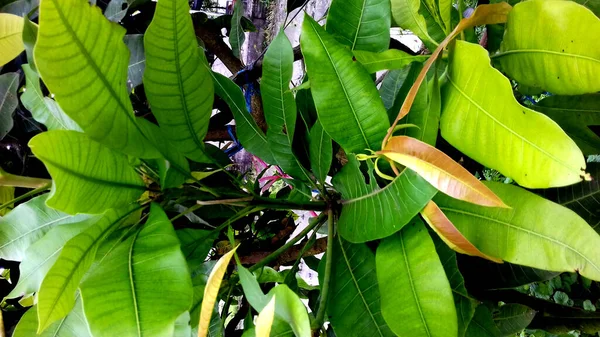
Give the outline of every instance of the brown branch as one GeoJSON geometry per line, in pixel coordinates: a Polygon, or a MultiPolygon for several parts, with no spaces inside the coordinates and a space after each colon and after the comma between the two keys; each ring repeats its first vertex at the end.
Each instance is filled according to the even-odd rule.
{"type": "MultiPolygon", "coordinates": [[[[298,258],[300,253],[302,250],[304,245],[301,244],[293,246],[278,257],[274,263],[276,265],[281,265],[293,262],[298,258]]],[[[313,256],[325,252],[327,247],[327,238],[325,237],[316,240],[313,246],[306,251],[301,257],[313,256]]],[[[250,265],[255,264],[259,262],[272,253],[271,251],[261,252],[254,252],[250,255],[246,256],[240,256],[241,263],[245,265],[250,265]]]]}
{"type": "Polygon", "coordinates": [[[223,40],[223,37],[220,32],[205,25],[198,25],[196,28],[196,35],[200,37],[207,49],[213,52],[233,74],[235,74],[244,68],[243,63],[234,55],[232,51],[223,40]]]}
{"type": "MultiPolygon", "coordinates": [[[[217,129],[213,129],[208,131],[206,137],[205,135],[204,141],[222,141],[231,140],[231,136],[229,134],[227,129],[225,128],[221,128],[217,129]]],[[[234,125],[232,128],[232,133],[236,136],[235,127],[234,125]]]]}

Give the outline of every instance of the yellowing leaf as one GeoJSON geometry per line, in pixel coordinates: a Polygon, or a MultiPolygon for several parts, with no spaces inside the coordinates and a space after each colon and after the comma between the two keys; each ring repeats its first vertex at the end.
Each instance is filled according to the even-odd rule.
{"type": "Polygon", "coordinates": [[[198,330],[198,337],[206,337],[210,326],[210,321],[213,314],[213,310],[218,294],[222,280],[230,261],[238,246],[236,247],[221,257],[212,270],[210,274],[204,290],[204,297],[201,305],[201,309],[198,330]]]}
{"type": "Polygon", "coordinates": [[[22,34],[24,21],[23,18],[12,14],[0,13],[0,66],[2,66],[9,62],[19,55],[25,48],[22,38],[22,34]]]}
{"type": "Polygon", "coordinates": [[[460,253],[473,256],[477,256],[498,263],[502,263],[504,262],[500,259],[492,257],[483,253],[467,239],[458,230],[433,201],[430,201],[421,212],[421,214],[427,223],[450,248],[460,253]]]}
{"type": "Polygon", "coordinates": [[[508,208],[503,201],[459,164],[457,163],[444,153],[432,146],[413,138],[405,136],[397,136],[391,138],[383,151],[377,152],[388,158],[409,168],[417,173],[440,191],[454,198],[484,206],[497,207],[504,207],[508,208]]]}
{"type": "Polygon", "coordinates": [[[265,307],[259,314],[256,321],[256,326],[255,330],[256,334],[256,337],[269,337],[271,331],[271,327],[273,323],[274,316],[275,310],[275,300],[276,296],[273,296],[272,298],[265,307]]]}

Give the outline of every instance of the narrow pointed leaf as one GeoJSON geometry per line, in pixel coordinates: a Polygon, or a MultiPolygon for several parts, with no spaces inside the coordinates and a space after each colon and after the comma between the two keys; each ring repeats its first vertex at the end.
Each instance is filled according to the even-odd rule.
{"type": "Polygon", "coordinates": [[[28,143],[35,155],[45,164],[53,179],[53,188],[47,202],[49,206],[71,214],[82,213],[99,214],[108,209],[135,202],[145,190],[145,185],[125,155],[118,153],[87,137],[82,133],[71,131],[55,130],[37,135],[28,143]],[[94,202],[89,202],[90,197],[94,202]]]}
{"type": "Polygon", "coordinates": [[[178,317],[190,308],[192,297],[192,285],[185,259],[179,247],[179,242],[172,225],[163,210],[156,204],[152,204],[149,217],[145,225],[123,241],[121,241],[87,277],[80,287],[83,299],[85,312],[93,337],[116,336],[171,336],[174,331],[174,324],[178,317]],[[120,306],[115,306],[114,303],[120,303],[120,306]]]}
{"type": "Polygon", "coordinates": [[[364,242],[386,237],[398,231],[423,209],[437,191],[434,187],[411,170],[406,169],[388,185],[382,189],[378,186],[373,173],[373,164],[369,161],[369,183],[365,183],[365,178],[360,170],[359,162],[353,157],[348,157],[349,161],[333,179],[333,184],[342,195],[342,210],[338,223],[338,229],[343,238],[351,242],[364,242]]]}
{"type": "Polygon", "coordinates": [[[81,297],[78,294],[78,298],[74,308],[64,319],[53,324],[41,334],[37,334],[38,323],[37,314],[37,306],[31,307],[20,320],[12,336],[15,337],[29,337],[33,336],[44,337],[91,337],[86,319],[83,312],[81,297]]]}
{"type": "Polygon", "coordinates": [[[493,56],[507,74],[522,84],[547,90],[555,94],[574,95],[600,91],[600,83],[596,80],[600,74],[600,50],[591,41],[600,37],[600,19],[591,11],[583,6],[571,1],[547,1],[538,0],[518,3],[509,16],[499,54],[493,56]],[[549,40],[548,36],[556,37],[549,40]]]}
{"type": "Polygon", "coordinates": [[[507,202],[513,209],[492,209],[471,204],[438,194],[434,199],[446,216],[466,238],[485,254],[500,258],[505,261],[550,271],[576,271],[589,279],[600,280],[600,236],[585,221],[572,211],[516,186],[499,183],[485,183],[494,193],[507,202]]]}
{"type": "Polygon", "coordinates": [[[19,84],[19,73],[7,73],[0,76],[0,140],[4,138],[12,128],[14,124],[13,119],[13,114],[18,105],[17,92],[19,84]]]}
{"type": "Polygon", "coordinates": [[[390,40],[390,27],[391,23],[390,2],[386,0],[333,0],[330,6],[327,18],[327,31],[333,35],[343,44],[348,46],[353,50],[363,50],[377,52],[383,51],[388,48],[390,40]]]}
{"type": "Polygon", "coordinates": [[[524,305],[518,304],[507,304],[502,306],[498,310],[498,312],[493,314],[493,319],[496,325],[496,326],[503,336],[515,335],[525,329],[529,325],[536,315],[536,311],[524,305]]]}
{"type": "Polygon", "coordinates": [[[229,40],[231,47],[233,53],[236,58],[241,58],[241,49],[245,39],[245,34],[241,24],[244,12],[244,7],[242,1],[235,1],[233,14],[231,20],[231,26],[229,32],[229,40]]]}
{"type": "MultiPolygon", "coordinates": [[[[192,305],[189,311],[190,313],[190,324],[192,328],[197,328],[199,323],[200,313],[205,287],[207,283],[210,272],[216,263],[214,260],[210,260],[199,265],[192,273],[193,294],[192,305]]],[[[212,325],[215,324],[215,314],[213,311],[213,316],[211,319],[211,328],[209,328],[209,336],[211,335],[212,325]]],[[[217,310],[216,318],[220,318],[217,310]]],[[[220,324],[219,324],[218,330],[220,330],[220,324]]]]}
{"type": "Polygon", "coordinates": [[[443,137],[452,145],[468,156],[488,167],[494,168],[506,176],[513,179],[522,186],[532,188],[545,188],[569,185],[581,181],[586,167],[585,159],[577,146],[556,123],[546,116],[518,104],[514,97],[509,80],[498,71],[491,67],[487,58],[487,51],[478,45],[457,40],[451,59],[447,76],[448,81],[443,91],[443,109],[440,127],[443,137]],[[483,82],[491,90],[480,91],[483,82]],[[496,136],[490,138],[490,133],[496,136]]]}
{"type": "Polygon", "coordinates": [[[356,153],[378,148],[389,126],[385,110],[377,91],[369,75],[360,64],[352,60],[352,52],[338,42],[310,17],[306,15],[303,24],[301,38],[301,45],[311,83],[311,92],[317,109],[318,117],[325,131],[348,153],[356,153]]]}
{"type": "MultiPolygon", "coordinates": [[[[389,71],[385,76],[379,89],[379,92],[385,107],[389,111],[393,106],[403,87],[406,88],[401,98],[402,102],[416,76],[421,69],[415,70],[419,66],[415,65],[408,66],[401,69],[393,70],[389,71]],[[408,72],[416,72],[416,73],[411,76],[408,72]]],[[[390,119],[393,120],[397,111],[398,111],[401,105],[398,105],[390,119]]]]}
{"type": "Polygon", "coordinates": [[[112,148],[134,156],[147,158],[158,157],[158,152],[146,140],[136,123],[126,84],[129,52],[123,41],[125,29],[107,20],[102,14],[99,8],[89,5],[87,0],[41,0],[38,38],[34,52],[36,64],[42,79],[63,109],[86,133],[89,137],[112,148]]]}
{"type": "Polygon", "coordinates": [[[23,17],[11,14],[4,13],[0,13],[0,67],[3,66],[18,56],[25,48],[22,38],[22,34],[24,21],[23,17]]]}
{"type": "MultiPolygon", "coordinates": [[[[411,107],[410,113],[403,118],[400,122],[402,124],[415,124],[418,128],[406,128],[402,134],[419,140],[432,146],[436,144],[438,135],[441,110],[441,93],[438,78],[434,75],[434,79],[419,88],[414,104],[411,107]]],[[[404,98],[397,96],[395,106],[399,103],[397,101],[404,98]]],[[[392,111],[397,111],[397,108],[392,111]]]]}
{"type": "Polygon", "coordinates": [[[332,141],[329,135],[325,131],[318,120],[317,120],[310,131],[309,140],[309,150],[311,166],[313,172],[320,183],[324,183],[330,169],[333,157],[332,141]]]}
{"type": "Polygon", "coordinates": [[[38,29],[38,25],[34,23],[29,19],[24,19],[23,29],[22,36],[24,46],[27,58],[27,63],[33,70],[37,72],[37,69],[35,65],[34,54],[34,50],[35,44],[37,40],[38,29]]]}
{"type": "Polygon", "coordinates": [[[402,51],[395,49],[390,49],[379,53],[357,50],[353,52],[353,53],[356,58],[364,67],[369,73],[375,73],[384,70],[394,70],[401,69],[413,62],[425,62],[430,57],[427,55],[418,55],[414,56],[402,51]]]}
{"type": "Polygon", "coordinates": [[[417,173],[440,191],[455,198],[478,204],[483,206],[498,207],[506,207],[506,205],[484,185],[464,168],[438,149],[416,139],[405,136],[397,136],[391,138],[381,153],[386,157],[400,164],[409,168],[417,173]]]}
{"type": "Polygon", "coordinates": [[[191,18],[189,3],[185,0],[164,0],[157,5],[153,20],[144,36],[144,43],[146,58],[146,67],[144,75],[144,86],[153,114],[157,119],[165,136],[183,153],[192,160],[199,161],[203,158],[202,151],[204,144],[203,140],[207,132],[212,109],[214,94],[214,89],[210,72],[206,67],[207,61],[202,49],[198,48],[196,37],[191,18]]]}

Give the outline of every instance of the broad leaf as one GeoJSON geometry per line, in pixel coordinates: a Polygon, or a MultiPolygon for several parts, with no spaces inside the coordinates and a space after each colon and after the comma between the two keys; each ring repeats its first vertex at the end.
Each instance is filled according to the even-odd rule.
{"type": "Polygon", "coordinates": [[[74,308],[64,319],[53,324],[41,334],[37,334],[38,325],[37,312],[37,306],[31,307],[20,320],[12,336],[15,337],[29,337],[33,336],[46,337],[92,337],[89,330],[83,311],[81,298],[78,294],[78,298],[74,308]]]}
{"type": "Polygon", "coordinates": [[[49,206],[71,214],[80,213],[98,214],[108,209],[135,202],[145,190],[145,186],[135,169],[129,162],[127,156],[116,152],[89,138],[83,133],[72,131],[55,130],[39,134],[30,140],[29,145],[35,155],[45,164],[53,179],[53,188],[47,202],[49,206]]]}
{"type": "Polygon", "coordinates": [[[46,205],[48,194],[40,196],[19,205],[5,216],[0,219],[0,258],[8,260],[22,261],[29,246],[40,239],[53,227],[59,225],[76,223],[87,219],[91,216],[85,215],[80,215],[72,216],[51,208],[46,205]]]}
{"type": "Polygon", "coordinates": [[[581,275],[594,280],[600,280],[600,236],[581,218],[570,210],[513,185],[498,183],[485,183],[489,188],[512,207],[512,209],[493,209],[474,205],[438,194],[434,200],[450,220],[466,238],[484,253],[514,263],[551,271],[578,271],[581,275]]]}
{"type": "Polygon", "coordinates": [[[311,168],[318,181],[324,183],[330,169],[333,158],[333,151],[331,138],[325,131],[318,120],[314,124],[310,131],[309,140],[309,149],[311,168]]]}
{"type": "Polygon", "coordinates": [[[0,141],[4,138],[12,128],[14,123],[13,120],[13,114],[18,105],[17,91],[19,84],[19,73],[7,73],[0,75],[0,141]]]}
{"type": "Polygon", "coordinates": [[[351,244],[345,241],[338,235],[334,240],[334,251],[327,254],[333,254],[333,265],[330,284],[330,295],[327,310],[331,323],[337,336],[395,336],[386,323],[382,315],[380,301],[381,300],[377,277],[375,272],[376,266],[375,256],[365,244],[351,244]]]}
{"type": "Polygon", "coordinates": [[[333,184],[342,195],[342,210],[338,223],[339,233],[347,240],[351,242],[363,242],[386,237],[398,231],[412,219],[431,199],[437,190],[414,172],[409,169],[404,169],[390,184],[383,188],[379,188],[373,173],[373,164],[368,160],[368,184],[360,169],[359,162],[351,155],[349,161],[333,179],[333,184]]]}
{"type": "Polygon", "coordinates": [[[158,4],[153,20],[144,36],[144,43],[146,58],[146,67],[144,75],[144,88],[153,113],[167,139],[171,140],[178,150],[192,160],[201,161],[204,157],[202,151],[204,144],[203,140],[207,132],[213,104],[214,90],[210,73],[206,66],[207,61],[202,50],[198,47],[187,0],[164,0],[158,4]]]}
{"type": "Polygon", "coordinates": [[[458,331],[456,309],[453,301],[452,290],[441,263],[436,253],[434,245],[425,227],[420,219],[417,218],[400,232],[383,240],[377,249],[376,257],[377,271],[377,278],[381,294],[381,310],[386,322],[393,332],[401,336],[449,337],[456,336],[458,331]]]}
{"type": "Polygon", "coordinates": [[[484,305],[479,305],[476,310],[474,316],[465,333],[465,337],[498,337],[502,336],[500,332],[492,319],[492,315],[489,309],[484,305]]]}
{"type": "Polygon", "coordinates": [[[231,46],[232,51],[235,57],[241,58],[241,49],[245,39],[245,34],[241,22],[244,12],[244,7],[242,1],[235,1],[233,14],[231,18],[231,26],[229,30],[229,42],[231,46]]]}
{"type": "Polygon", "coordinates": [[[128,90],[132,90],[143,82],[143,77],[146,64],[146,58],[144,48],[144,34],[129,34],[124,36],[124,41],[128,48],[130,53],[127,81],[128,90]]]}
{"type": "Polygon", "coordinates": [[[327,17],[327,31],[336,37],[342,43],[348,46],[353,50],[364,50],[368,51],[379,52],[387,49],[390,42],[390,27],[391,23],[390,4],[388,0],[334,0],[331,3],[327,17]]]}
{"type": "Polygon", "coordinates": [[[514,97],[509,80],[498,71],[490,66],[486,51],[481,46],[457,40],[452,56],[447,77],[448,81],[443,91],[443,108],[440,128],[443,137],[451,144],[465,154],[486,166],[493,168],[525,187],[536,188],[545,188],[569,185],[581,181],[584,174],[585,160],[577,145],[548,117],[518,104],[514,97]],[[489,90],[481,90],[483,85],[489,90]]]}
{"type": "Polygon", "coordinates": [[[11,61],[21,53],[25,49],[22,38],[22,34],[24,21],[23,17],[11,14],[4,13],[0,13],[0,67],[11,61]]]}
{"type": "Polygon", "coordinates": [[[504,71],[520,83],[550,91],[555,94],[574,95],[600,91],[600,83],[596,80],[600,74],[600,50],[591,41],[600,36],[600,19],[583,6],[571,1],[536,0],[518,3],[511,12],[506,27],[506,31],[498,54],[494,55],[494,60],[498,62],[504,71]]]}
{"type": "Polygon", "coordinates": [[[413,62],[424,62],[430,57],[426,55],[418,55],[414,56],[402,51],[394,49],[390,49],[379,53],[357,50],[353,52],[356,59],[358,61],[362,64],[369,73],[376,73],[377,71],[388,70],[395,70],[404,68],[413,62]]]}
{"type": "Polygon", "coordinates": [[[445,0],[436,1],[406,0],[391,0],[391,6],[392,20],[396,25],[409,30],[419,37],[426,47],[432,50],[443,40],[445,36],[450,30],[450,17],[452,2],[445,0]]]}
{"type": "MultiPolygon", "coordinates": [[[[386,74],[379,89],[380,94],[386,110],[390,110],[393,106],[402,88],[405,88],[403,97],[401,97],[401,101],[403,101],[416,75],[420,69],[414,70],[420,65],[416,64],[404,68],[390,71],[386,74]],[[416,72],[413,76],[409,76],[409,72],[416,72]]],[[[396,112],[393,112],[393,116],[389,119],[394,120],[396,112]]],[[[400,105],[394,110],[398,111],[400,106],[400,105]]]]}
{"type": "Polygon", "coordinates": [[[108,21],[96,7],[90,6],[86,0],[42,0],[40,8],[40,25],[34,54],[37,67],[43,80],[62,108],[86,133],[89,137],[110,147],[134,156],[147,158],[158,157],[158,153],[146,139],[136,123],[126,84],[128,59],[128,51],[123,41],[125,29],[108,21]]]}
{"type": "Polygon", "coordinates": [[[112,336],[172,336],[176,319],[190,307],[192,298],[192,286],[185,260],[179,248],[179,242],[172,225],[164,212],[157,204],[152,204],[149,217],[145,225],[115,247],[96,269],[90,273],[80,287],[84,303],[84,309],[92,333],[95,337],[112,336]],[[120,302],[120,306],[113,305],[120,302]]]}
{"type": "Polygon", "coordinates": [[[311,92],[317,109],[318,117],[325,131],[348,153],[362,152],[366,149],[379,149],[385,133],[389,126],[385,110],[377,91],[369,75],[360,64],[352,60],[352,53],[329,34],[316,22],[310,16],[306,15],[303,24],[301,38],[301,44],[307,70],[311,82],[311,92]]]}
{"type": "Polygon", "coordinates": [[[506,336],[518,334],[530,324],[536,314],[536,311],[526,306],[519,304],[507,304],[502,306],[498,310],[498,312],[493,314],[493,319],[502,336],[506,336]]]}
{"type": "Polygon", "coordinates": [[[204,230],[197,230],[189,228],[185,228],[175,231],[181,244],[181,249],[192,272],[194,272],[197,267],[203,264],[207,257],[213,245],[213,243],[217,236],[216,232],[204,230]]]}

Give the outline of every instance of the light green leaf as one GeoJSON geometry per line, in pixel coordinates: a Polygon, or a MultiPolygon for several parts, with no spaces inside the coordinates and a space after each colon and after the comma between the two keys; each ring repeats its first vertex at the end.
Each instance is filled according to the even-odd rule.
{"type": "Polygon", "coordinates": [[[506,73],[520,83],[549,91],[555,94],[574,95],[600,91],[600,83],[596,80],[600,75],[600,49],[593,43],[589,43],[600,37],[600,19],[591,11],[583,6],[571,1],[543,0],[534,0],[517,4],[509,15],[503,40],[499,52],[494,58],[506,73]]]}
{"type": "Polygon", "coordinates": [[[368,160],[369,183],[366,183],[363,175],[360,171],[359,162],[351,155],[349,161],[333,179],[332,183],[342,195],[342,210],[338,223],[339,233],[347,240],[351,242],[364,242],[386,237],[398,231],[412,219],[428,202],[435,194],[437,190],[418,175],[409,169],[404,169],[390,184],[383,188],[379,188],[373,173],[373,164],[368,160]]]}
{"type": "Polygon", "coordinates": [[[49,206],[63,211],[70,214],[81,213],[99,214],[110,208],[116,207],[135,202],[145,190],[145,186],[142,180],[125,155],[115,152],[99,143],[88,138],[85,134],[73,131],[55,130],[39,134],[30,140],[29,145],[35,155],[45,164],[53,179],[53,187],[47,202],[49,206]]]}
{"type": "MultiPolygon", "coordinates": [[[[273,324],[271,328],[271,332],[270,336],[277,337],[291,337],[295,336],[292,330],[288,324],[283,321],[279,319],[275,318],[273,324]]],[[[242,337],[256,337],[255,327],[253,327],[244,331],[242,337]]]]}
{"type": "Polygon", "coordinates": [[[432,0],[391,0],[391,11],[393,24],[405,29],[409,30],[420,38],[428,49],[434,50],[440,42],[444,39],[446,34],[450,32],[450,17],[451,1],[443,0],[438,1],[432,0]],[[443,11],[445,17],[442,19],[437,7],[443,11]],[[446,24],[439,24],[443,21],[446,24]]]}
{"type": "Polygon", "coordinates": [[[132,90],[143,82],[143,78],[146,62],[146,58],[144,48],[144,34],[129,34],[124,36],[124,42],[128,47],[130,54],[128,69],[127,84],[129,92],[132,90]]]}
{"type": "Polygon", "coordinates": [[[174,331],[173,337],[192,337],[192,329],[190,325],[190,314],[188,310],[181,315],[179,316],[175,322],[174,331]]]}
{"type": "Polygon", "coordinates": [[[584,157],[575,143],[550,118],[518,104],[514,97],[509,80],[498,71],[490,66],[486,50],[481,46],[462,41],[457,41],[451,59],[447,76],[448,81],[443,90],[443,107],[440,127],[443,136],[449,143],[468,156],[488,167],[494,168],[506,176],[513,179],[522,186],[532,188],[545,188],[569,185],[581,181],[586,166],[584,157]]]}
{"type": "Polygon", "coordinates": [[[28,65],[32,69],[37,72],[37,69],[35,65],[33,50],[35,46],[36,40],[37,42],[38,25],[34,23],[29,19],[24,19],[23,30],[22,37],[24,46],[26,53],[28,65]]]}
{"type": "Polygon", "coordinates": [[[330,287],[330,294],[327,311],[334,330],[338,336],[358,337],[367,336],[395,336],[386,323],[382,315],[380,301],[380,292],[377,281],[375,256],[365,244],[351,244],[345,241],[338,235],[334,240],[334,251],[327,254],[334,253],[330,287]]]}
{"type": "Polygon", "coordinates": [[[81,297],[77,294],[77,301],[73,310],[62,320],[53,324],[41,334],[37,334],[38,323],[37,316],[37,306],[31,307],[20,320],[12,336],[15,337],[29,337],[33,336],[44,337],[91,337],[86,319],[83,313],[81,297]]]}
{"type": "MultiPolygon", "coordinates": [[[[14,199],[14,195],[15,187],[11,186],[0,186],[0,204],[4,204],[9,202],[14,199]]],[[[14,205],[12,204],[7,207],[1,210],[0,211],[0,218],[5,215],[12,209],[14,205]]]]}
{"type": "Polygon", "coordinates": [[[536,314],[536,311],[524,305],[518,304],[507,304],[502,306],[498,310],[498,312],[493,314],[493,319],[502,336],[516,335],[528,326],[531,322],[536,314]]]}
{"type": "Polygon", "coordinates": [[[72,216],[51,208],[46,205],[48,194],[40,196],[19,205],[5,216],[0,219],[0,258],[7,260],[22,261],[29,246],[40,239],[53,227],[59,225],[76,223],[88,219],[90,215],[80,215],[72,216]]]}
{"type": "Polygon", "coordinates": [[[400,50],[394,49],[390,49],[377,53],[357,50],[353,52],[356,58],[365,68],[370,73],[375,73],[384,70],[396,70],[404,68],[413,62],[423,62],[427,60],[429,56],[427,55],[418,55],[414,56],[400,50]]]}
{"type": "Polygon", "coordinates": [[[144,44],[146,56],[146,67],[144,75],[144,87],[153,113],[167,138],[172,141],[178,150],[194,161],[202,161],[204,144],[203,140],[207,132],[212,109],[214,94],[214,89],[210,72],[207,68],[207,61],[202,50],[198,47],[190,13],[190,8],[187,0],[164,0],[158,4],[153,20],[144,36],[144,44]]]}
{"type": "Polygon", "coordinates": [[[84,309],[92,333],[95,337],[114,336],[171,336],[174,331],[174,325],[177,318],[190,308],[192,297],[192,285],[185,259],[179,247],[179,242],[173,228],[166,215],[158,205],[152,204],[149,218],[144,226],[119,244],[87,278],[80,286],[84,303],[84,309]],[[121,306],[114,306],[114,303],[121,303],[121,306]]]}
{"type": "Polygon", "coordinates": [[[241,22],[244,12],[243,1],[235,1],[233,14],[231,20],[231,26],[229,32],[229,40],[234,56],[241,59],[241,49],[245,39],[245,34],[241,22]]]}
{"type": "Polygon", "coordinates": [[[384,107],[376,89],[369,75],[361,65],[353,61],[351,52],[332,37],[316,22],[310,16],[306,15],[304,20],[301,37],[302,50],[311,84],[311,92],[317,109],[318,117],[325,131],[348,153],[362,152],[366,149],[379,149],[384,136],[389,126],[384,107]]]}
{"type": "Polygon", "coordinates": [[[94,261],[99,245],[132,214],[140,208],[136,206],[125,208],[107,210],[93,226],[71,239],[65,244],[56,261],[49,270],[42,283],[38,295],[38,319],[40,323],[39,331],[43,331],[53,323],[67,315],[72,309],[75,302],[75,294],[80,282],[94,261]]]}
{"type": "Polygon", "coordinates": [[[13,120],[13,114],[18,105],[17,92],[19,84],[19,74],[15,72],[13,73],[7,73],[0,75],[0,140],[4,138],[12,128],[14,123],[13,120]]]}
{"type": "Polygon", "coordinates": [[[457,336],[457,317],[451,288],[439,258],[436,253],[434,245],[422,221],[417,217],[400,232],[383,240],[377,249],[376,258],[377,279],[381,295],[381,312],[391,330],[398,335],[403,336],[449,337],[457,336]]]}
{"type": "Polygon", "coordinates": [[[476,310],[473,318],[466,331],[465,337],[498,337],[502,336],[500,332],[492,319],[492,315],[489,309],[484,305],[479,305],[476,310]]]}
{"type": "Polygon", "coordinates": [[[134,156],[149,158],[161,156],[146,139],[139,128],[135,119],[126,84],[128,59],[128,51],[123,41],[125,29],[107,20],[102,14],[99,8],[89,5],[86,0],[42,0],[40,8],[40,22],[37,42],[34,52],[37,67],[44,82],[55,96],[62,109],[84,130],[89,137],[112,148],[134,156]]]}
{"type": "Polygon", "coordinates": [[[581,275],[594,280],[600,280],[600,236],[585,221],[572,211],[516,186],[499,183],[485,182],[487,186],[513,209],[504,209],[481,207],[439,194],[433,199],[457,228],[468,240],[484,253],[512,263],[552,271],[578,271],[581,275]]]}
{"type": "Polygon", "coordinates": [[[24,50],[24,46],[22,38],[22,34],[24,19],[20,16],[4,13],[0,13],[0,67],[3,66],[15,58],[24,50]]]}
{"type": "Polygon", "coordinates": [[[311,168],[317,179],[322,183],[324,183],[329,171],[333,157],[332,141],[330,136],[326,133],[318,120],[317,120],[310,131],[309,140],[309,149],[311,168]]]}
{"type": "Polygon", "coordinates": [[[389,0],[333,0],[328,11],[326,30],[335,36],[341,43],[348,46],[353,50],[363,50],[375,52],[379,52],[388,48],[390,41],[390,27],[391,23],[390,6],[389,0]]]}

